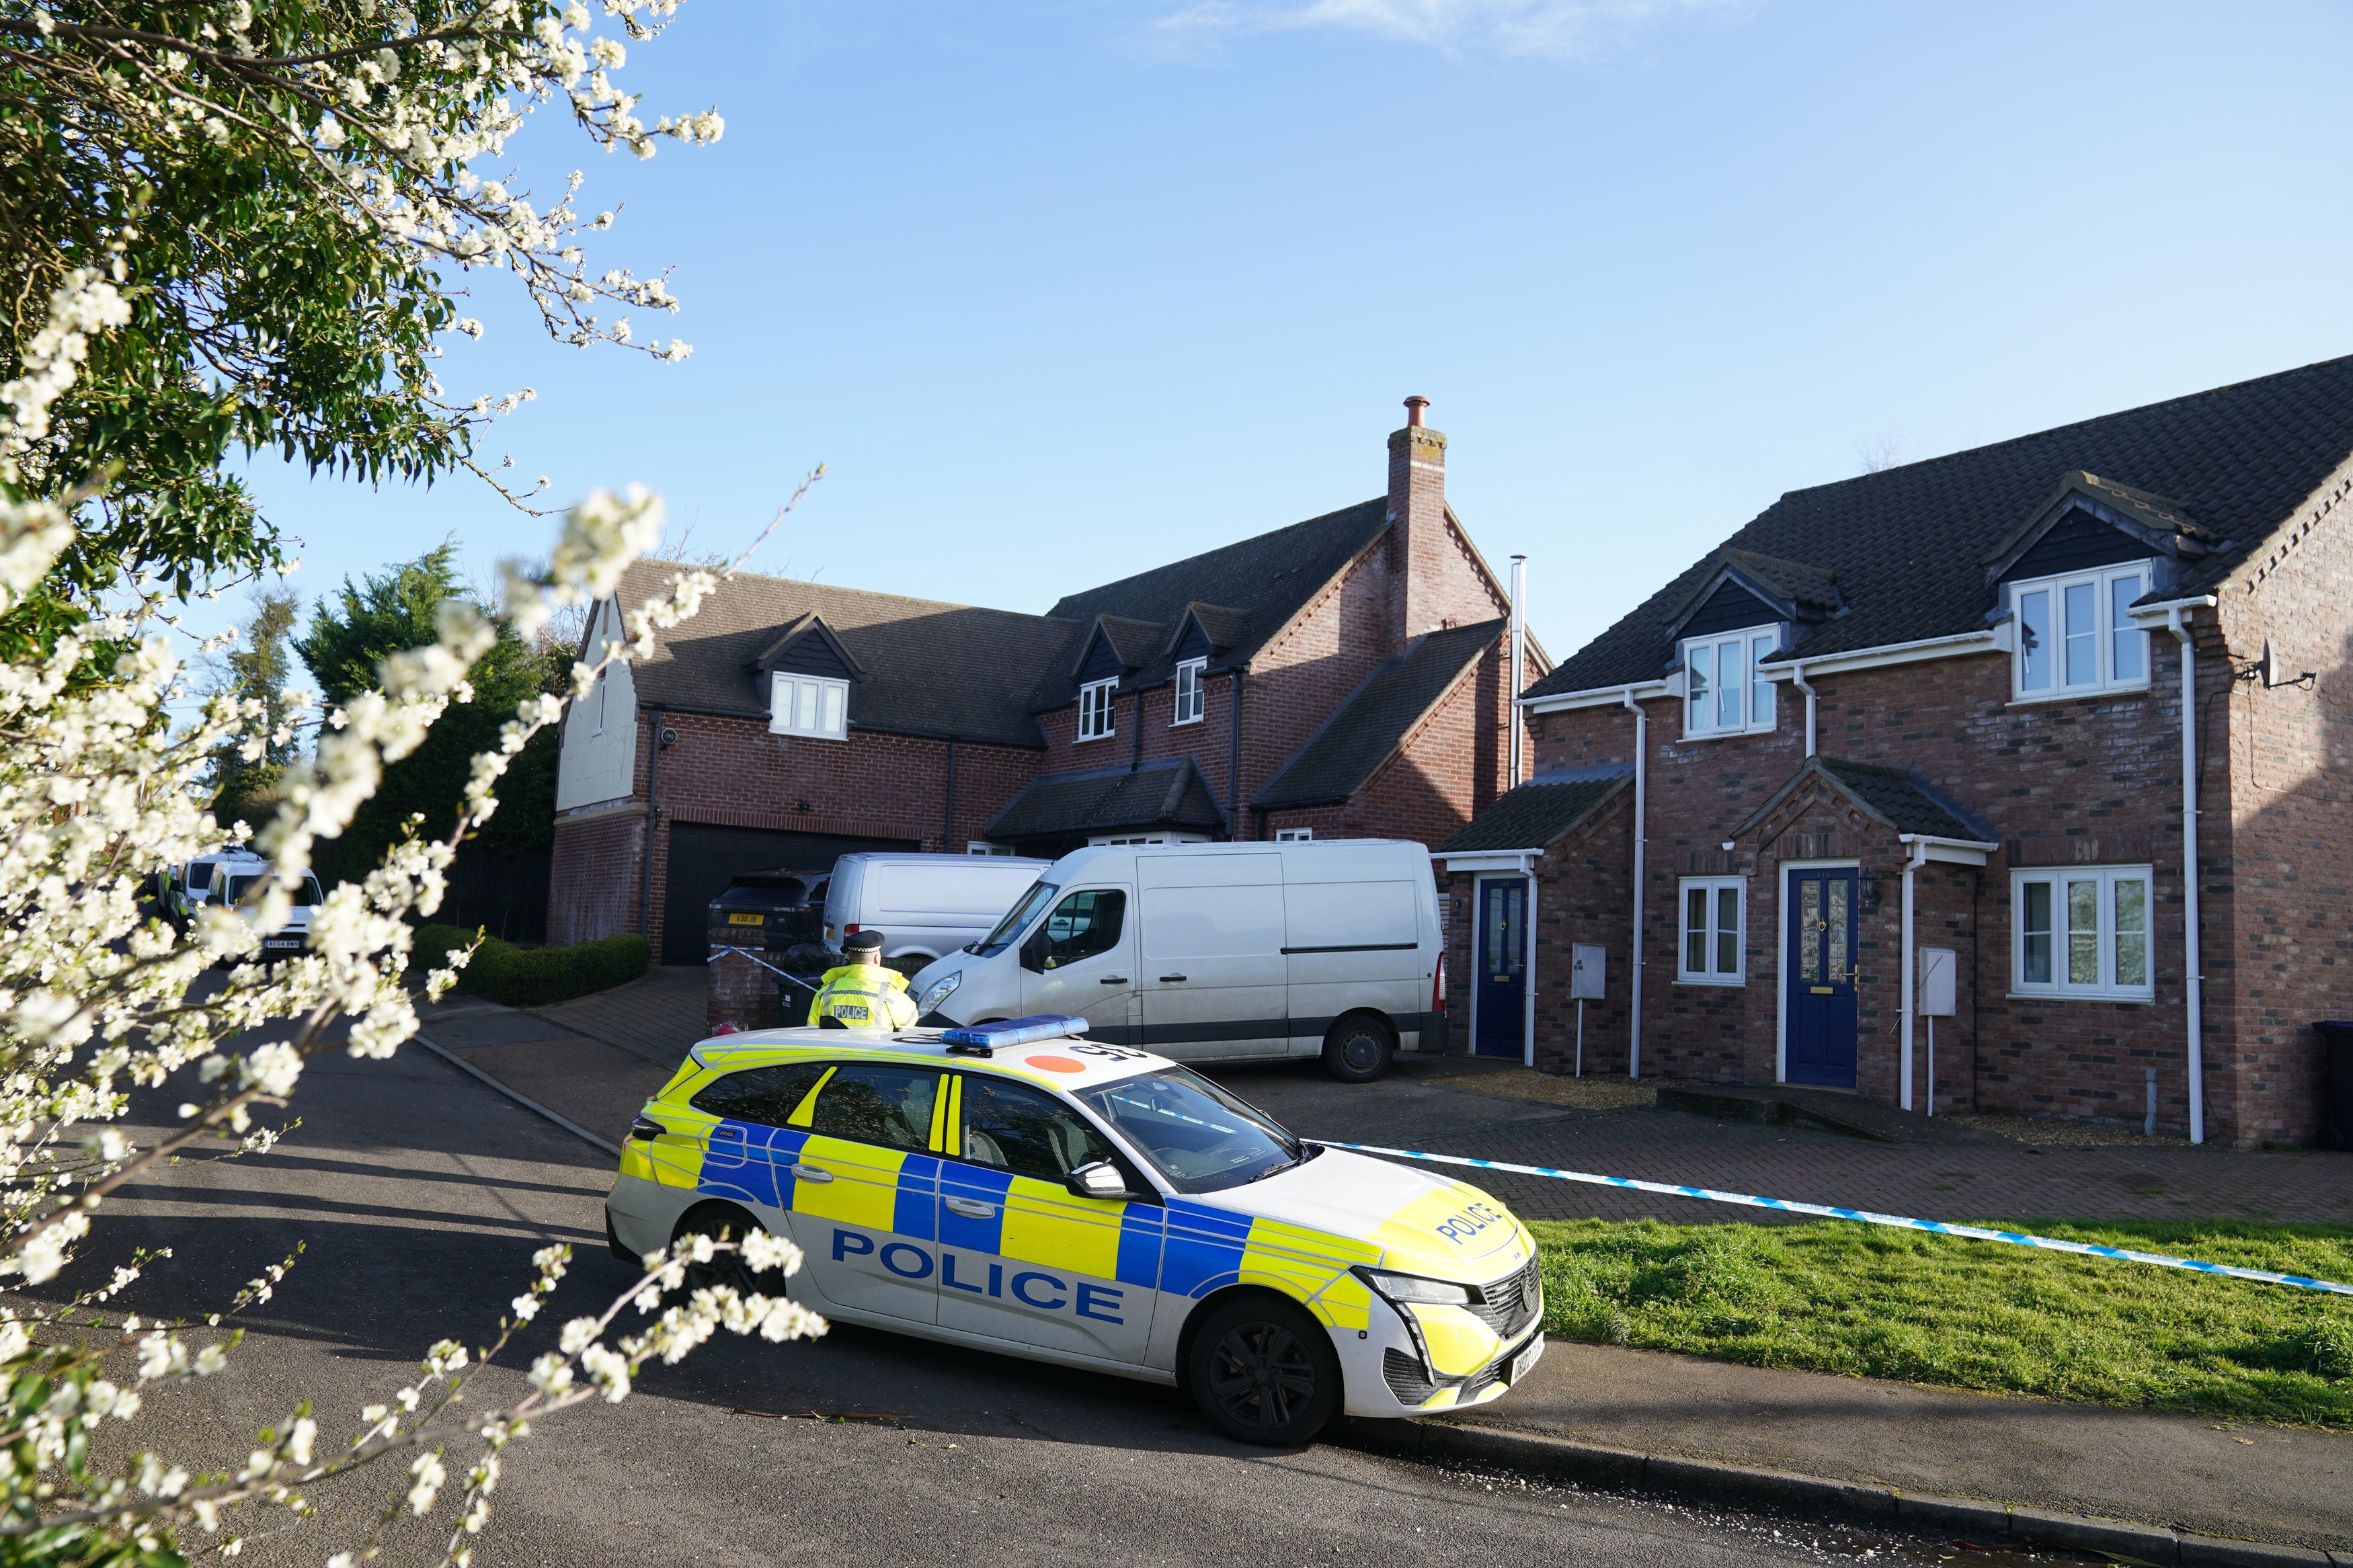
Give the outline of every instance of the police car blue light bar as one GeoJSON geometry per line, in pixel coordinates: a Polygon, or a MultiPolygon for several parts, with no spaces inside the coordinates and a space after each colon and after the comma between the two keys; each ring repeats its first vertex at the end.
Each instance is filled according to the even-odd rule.
{"type": "Polygon", "coordinates": [[[1082,1017],[1045,1014],[989,1024],[944,1029],[939,1037],[951,1053],[987,1056],[997,1048],[1082,1034],[1088,1022],[1082,1017]]]}

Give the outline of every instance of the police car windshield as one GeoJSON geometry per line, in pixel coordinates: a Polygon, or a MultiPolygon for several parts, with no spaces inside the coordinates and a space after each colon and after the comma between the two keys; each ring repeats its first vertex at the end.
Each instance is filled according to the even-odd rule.
{"type": "Polygon", "coordinates": [[[1169,1067],[1153,1074],[1080,1091],[1079,1097],[1138,1151],[1182,1194],[1199,1194],[1233,1188],[1302,1163],[1307,1149],[1261,1113],[1184,1067],[1169,1067]]]}
{"type": "Polygon", "coordinates": [[[1058,886],[1039,881],[1032,885],[1021,899],[991,932],[988,937],[973,950],[982,956],[993,955],[1008,945],[1053,899],[1059,890],[1058,886]]]}

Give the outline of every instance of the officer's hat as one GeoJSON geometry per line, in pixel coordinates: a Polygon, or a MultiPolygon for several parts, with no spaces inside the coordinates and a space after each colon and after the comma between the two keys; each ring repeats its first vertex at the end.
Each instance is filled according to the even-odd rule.
{"type": "Polygon", "coordinates": [[[880,932],[869,930],[852,932],[843,939],[841,946],[844,955],[852,958],[870,957],[878,954],[882,945],[882,937],[880,932]]]}

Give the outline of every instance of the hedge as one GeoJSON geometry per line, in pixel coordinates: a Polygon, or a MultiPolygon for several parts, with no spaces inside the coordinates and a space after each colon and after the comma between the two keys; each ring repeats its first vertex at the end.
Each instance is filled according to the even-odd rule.
{"type": "MultiPolygon", "coordinates": [[[[650,963],[649,944],[642,935],[620,934],[568,947],[522,948],[496,938],[485,937],[459,977],[460,988],[507,1005],[537,1005],[559,1002],[601,991],[645,974],[650,963]]],[[[451,925],[433,924],[419,928],[413,951],[419,964],[433,964],[450,950],[462,948],[474,942],[475,932],[451,925]]]]}

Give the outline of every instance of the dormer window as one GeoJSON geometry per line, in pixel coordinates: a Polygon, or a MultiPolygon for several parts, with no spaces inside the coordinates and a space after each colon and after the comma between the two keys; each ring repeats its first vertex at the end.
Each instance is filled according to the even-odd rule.
{"type": "Polygon", "coordinates": [[[1079,689],[1079,713],[1077,739],[1081,742],[1111,737],[1114,733],[1113,694],[1117,682],[1114,679],[1083,683],[1079,689]]]}
{"type": "Polygon", "coordinates": [[[1778,652],[1780,635],[1777,626],[1764,626],[1687,639],[1681,646],[1685,675],[1685,737],[1770,731],[1775,726],[1775,702],[1772,683],[1760,676],[1757,667],[1778,652]]]}
{"type": "Polygon", "coordinates": [[[828,739],[846,739],[846,716],[849,681],[779,671],[772,676],[771,732],[828,739]]]}
{"type": "Polygon", "coordinates": [[[1205,712],[1203,684],[1207,658],[1192,658],[1176,664],[1172,726],[1201,722],[1205,712]]]}
{"type": "Polygon", "coordinates": [[[2015,698],[2029,700],[2147,688],[2149,680],[2148,634],[2132,622],[2128,607],[2147,591],[2151,563],[2139,562],[2076,574],[2013,583],[2010,587],[2017,628],[2013,664],[2015,698]]]}

